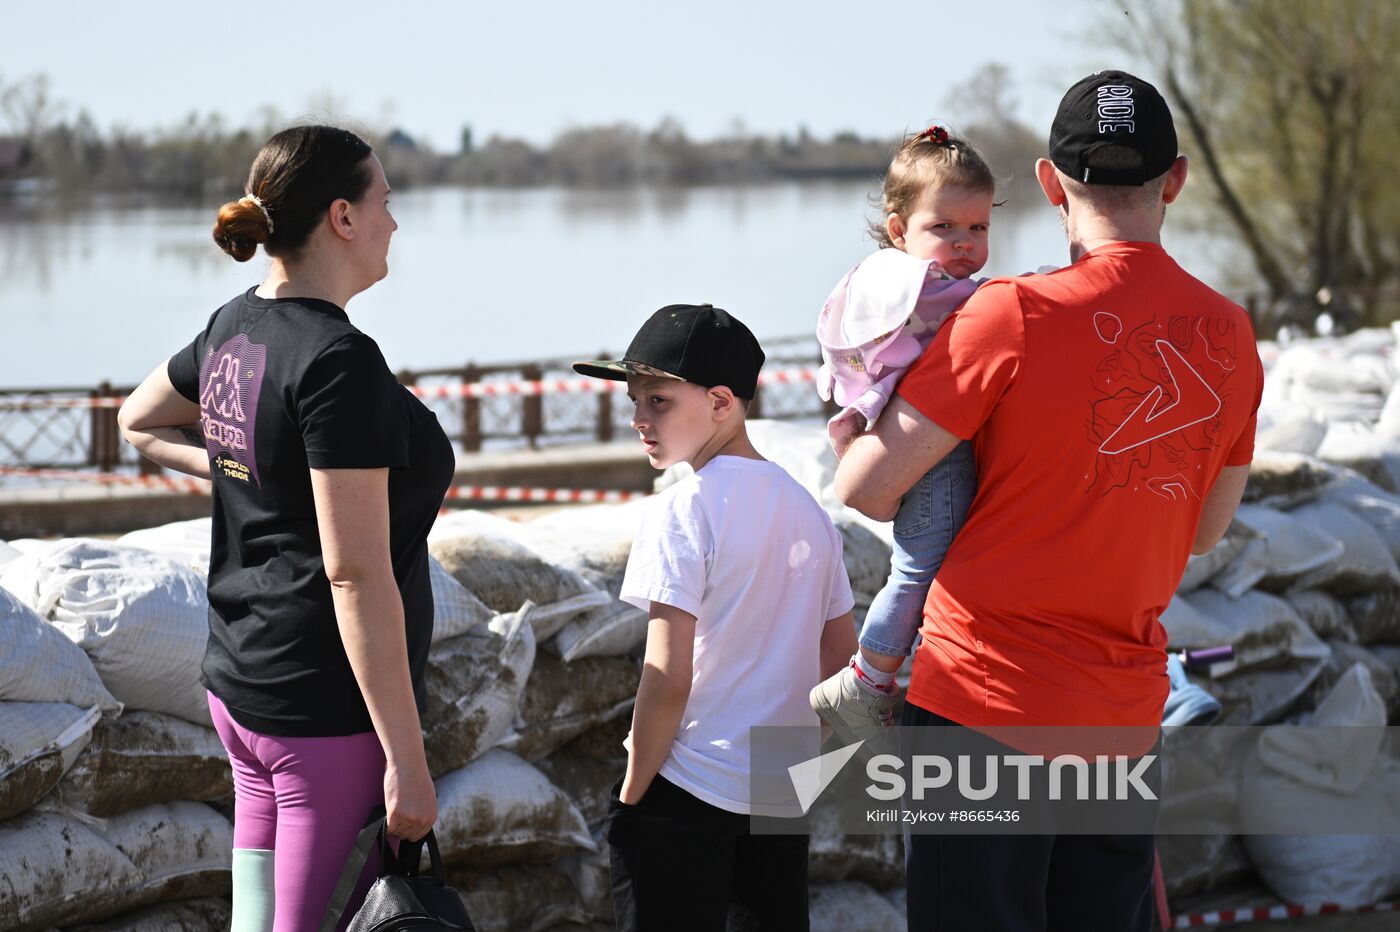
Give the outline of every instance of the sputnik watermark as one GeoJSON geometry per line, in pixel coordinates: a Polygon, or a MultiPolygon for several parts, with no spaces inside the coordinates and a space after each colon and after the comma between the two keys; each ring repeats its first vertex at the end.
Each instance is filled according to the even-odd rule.
{"type": "MultiPolygon", "coordinates": [[[[1046,767],[1045,800],[1156,801],[1159,796],[1143,778],[1158,759],[1154,753],[1137,757],[1096,755],[1093,762],[1076,755],[1060,755],[1048,760],[1043,756],[1023,754],[981,755],[980,765],[975,755],[963,754],[951,758],[935,754],[915,754],[907,761],[893,754],[875,754],[865,761],[866,795],[876,801],[892,801],[907,798],[921,803],[933,791],[954,789],[959,797],[970,802],[985,802],[1001,795],[1003,771],[1014,771],[1016,801],[1033,800],[1032,778],[1035,768],[1046,767]]],[[[858,742],[788,767],[793,788],[804,815],[864,744],[858,742]]],[[[904,821],[891,815],[897,810],[872,810],[871,821],[904,821]]]]}

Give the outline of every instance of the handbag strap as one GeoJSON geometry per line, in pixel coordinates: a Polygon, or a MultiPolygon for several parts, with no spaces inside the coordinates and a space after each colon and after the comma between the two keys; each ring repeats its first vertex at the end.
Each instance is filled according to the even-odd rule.
{"type": "Polygon", "coordinates": [[[374,818],[361,830],[349,855],[322,919],[318,932],[333,932],[342,915],[352,893],[368,862],[372,849],[377,842],[387,849],[386,828],[386,819],[381,816],[374,818]]]}

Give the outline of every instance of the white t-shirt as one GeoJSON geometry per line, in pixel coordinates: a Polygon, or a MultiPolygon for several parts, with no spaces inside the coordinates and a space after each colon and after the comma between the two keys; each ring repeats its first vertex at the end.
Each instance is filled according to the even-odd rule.
{"type": "Polygon", "coordinates": [[[853,609],[853,596],[843,563],[841,538],[828,516],[808,492],[774,462],[719,455],[688,478],[665,490],[653,501],[634,541],[621,592],[622,599],[647,611],[654,600],[696,616],[692,685],[676,739],[660,775],[703,801],[731,812],[750,813],[750,727],[758,725],[813,725],[813,754],[818,720],[808,704],[808,692],[820,680],[820,638],[825,622],[853,609]]]}

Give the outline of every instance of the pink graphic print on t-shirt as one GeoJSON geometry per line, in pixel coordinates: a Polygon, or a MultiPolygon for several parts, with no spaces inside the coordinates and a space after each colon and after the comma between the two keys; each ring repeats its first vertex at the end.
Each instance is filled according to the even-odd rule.
{"type": "Polygon", "coordinates": [[[265,369],[266,345],[250,343],[245,334],[238,334],[217,350],[207,349],[200,379],[201,426],[210,455],[214,457],[212,470],[231,478],[259,483],[254,447],[254,425],[259,395],[265,369]]]}

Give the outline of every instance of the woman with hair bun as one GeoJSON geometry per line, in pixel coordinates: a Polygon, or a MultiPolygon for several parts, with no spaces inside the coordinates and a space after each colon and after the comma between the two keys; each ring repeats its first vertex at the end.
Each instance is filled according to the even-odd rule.
{"type": "MultiPolygon", "coordinates": [[[[274,135],[256,155],[243,197],[220,208],[213,240],[236,261],[248,261],[261,245],[271,260],[264,281],[217,310],[197,338],[149,375],[123,405],[118,418],[127,441],[161,466],[212,479],[213,524],[209,572],[210,634],[202,671],[213,721],[229,753],[235,784],[234,931],[317,929],[357,833],[376,806],[385,805],[391,835],[420,839],[436,820],[436,800],[425,757],[419,718],[433,613],[426,538],[454,472],[454,451],[434,415],[396,381],[374,340],[353,326],[344,309],[350,299],[387,275],[387,252],[394,229],[383,167],[366,142],[344,129],[302,125],[274,135]]],[[[371,864],[345,913],[352,914],[374,874],[371,864]]]]}

